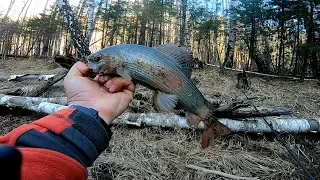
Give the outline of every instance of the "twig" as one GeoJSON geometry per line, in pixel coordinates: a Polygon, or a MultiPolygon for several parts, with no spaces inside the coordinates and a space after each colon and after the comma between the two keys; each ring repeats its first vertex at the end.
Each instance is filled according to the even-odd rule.
{"type": "Polygon", "coordinates": [[[211,170],[204,168],[193,165],[188,165],[185,167],[192,169],[204,172],[205,173],[213,174],[221,176],[228,178],[234,179],[245,180],[257,180],[260,178],[256,177],[242,177],[234,175],[229,174],[214,170],[211,170]]]}
{"type": "Polygon", "coordinates": [[[13,95],[20,96],[24,94],[26,92],[20,88],[10,88],[8,89],[2,89],[0,90],[0,94],[13,95]]]}
{"type": "Polygon", "coordinates": [[[26,96],[36,97],[39,96],[49,89],[51,86],[58,82],[66,76],[68,72],[68,70],[63,70],[63,71],[57,74],[53,79],[48,81],[48,82],[43,84],[40,88],[38,88],[31,92],[25,95],[26,96]]]}

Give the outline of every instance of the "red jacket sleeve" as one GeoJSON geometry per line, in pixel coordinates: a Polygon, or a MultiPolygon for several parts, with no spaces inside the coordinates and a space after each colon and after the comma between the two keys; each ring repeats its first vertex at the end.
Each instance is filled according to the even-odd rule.
{"type": "Polygon", "coordinates": [[[100,153],[106,149],[109,143],[112,133],[109,127],[98,115],[97,111],[79,106],[71,106],[71,108],[62,110],[54,114],[49,115],[30,124],[23,125],[15,129],[6,135],[0,138],[0,144],[15,147],[21,152],[22,156],[21,177],[26,180],[37,179],[41,178],[42,180],[53,179],[57,180],[68,179],[84,180],[87,179],[87,172],[86,167],[91,166],[100,153]]]}

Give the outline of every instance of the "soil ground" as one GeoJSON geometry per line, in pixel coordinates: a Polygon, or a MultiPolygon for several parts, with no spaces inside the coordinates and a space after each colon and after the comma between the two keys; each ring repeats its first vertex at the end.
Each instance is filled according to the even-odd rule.
{"type": "MultiPolygon", "coordinates": [[[[131,128],[115,125],[112,129],[114,133],[110,146],[106,151],[102,153],[92,166],[88,168],[89,174],[89,179],[226,179],[214,174],[207,174],[186,168],[186,165],[194,165],[205,168],[239,176],[254,177],[261,179],[307,179],[301,168],[297,166],[286,150],[276,141],[272,135],[250,134],[245,133],[233,134],[217,139],[215,144],[204,151],[200,145],[201,132],[189,130],[154,128],[131,128]]],[[[258,106],[266,106],[271,107],[280,106],[292,109],[295,117],[308,118],[320,117],[320,88],[314,80],[303,83],[285,80],[251,77],[251,89],[246,91],[247,95],[254,98],[253,103],[258,106]]],[[[224,103],[236,98],[244,98],[243,94],[236,87],[236,74],[228,72],[224,75],[219,74],[217,69],[206,66],[204,70],[194,70],[193,77],[200,82],[196,85],[209,101],[220,101],[224,103]]],[[[284,134],[283,138],[291,149],[296,152],[301,160],[310,170],[316,179],[320,179],[320,147],[319,134],[284,134]]],[[[54,63],[53,59],[9,59],[0,61],[0,75],[25,74],[53,74],[63,70],[60,66],[54,63]]],[[[32,122],[45,115],[20,109],[12,109],[0,107],[0,135],[7,133],[19,125],[32,122]]],[[[0,89],[18,87],[30,90],[42,83],[38,81],[24,81],[22,82],[0,82],[0,89]]],[[[45,97],[53,97],[64,96],[62,83],[60,82],[41,96],[45,97]]],[[[152,92],[142,87],[138,87],[136,93],[141,93],[145,96],[147,101],[151,102],[152,92]]],[[[134,111],[151,111],[142,108],[134,111]]]]}

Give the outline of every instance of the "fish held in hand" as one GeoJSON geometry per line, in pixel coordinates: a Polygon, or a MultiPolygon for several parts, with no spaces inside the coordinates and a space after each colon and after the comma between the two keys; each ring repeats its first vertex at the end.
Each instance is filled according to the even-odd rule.
{"type": "Polygon", "coordinates": [[[191,80],[189,75],[189,71],[182,68],[187,68],[184,60],[178,61],[174,61],[174,53],[166,53],[166,48],[161,48],[158,50],[154,48],[139,45],[129,44],[122,44],[109,47],[92,54],[87,57],[87,64],[94,73],[106,75],[116,74],[126,79],[145,86],[155,91],[154,102],[155,107],[161,111],[169,112],[174,110],[178,103],[186,112],[186,118],[190,126],[195,127],[202,121],[204,122],[206,128],[202,138],[202,147],[204,148],[208,147],[210,141],[214,139],[218,134],[220,136],[232,133],[229,129],[214,118],[213,107],[205,98],[203,95],[191,80]]]}

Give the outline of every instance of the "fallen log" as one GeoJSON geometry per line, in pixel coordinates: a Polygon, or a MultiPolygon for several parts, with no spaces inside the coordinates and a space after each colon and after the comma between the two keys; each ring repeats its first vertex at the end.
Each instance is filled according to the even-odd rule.
{"type": "MultiPolygon", "coordinates": [[[[264,77],[280,79],[292,80],[296,81],[300,81],[300,78],[287,76],[281,76],[268,74],[258,73],[260,72],[244,71],[247,73],[251,75],[254,75],[260,77],[264,77]]],[[[225,70],[237,72],[243,72],[243,70],[229,68],[225,67],[225,70]]],[[[206,64],[207,66],[219,68],[220,70],[220,66],[211,64],[206,64]]],[[[319,81],[317,79],[307,78],[304,80],[309,81],[317,81],[315,82],[319,81]]]]}
{"type": "Polygon", "coordinates": [[[22,55],[8,54],[0,54],[0,57],[6,56],[7,57],[22,58],[29,58],[29,56],[22,55]]]}
{"type": "Polygon", "coordinates": [[[70,55],[69,56],[55,55],[54,57],[54,61],[59,64],[63,67],[67,69],[70,69],[73,65],[74,64],[78,61],[70,55]]]}
{"type": "Polygon", "coordinates": [[[55,75],[45,75],[29,74],[25,74],[23,75],[14,75],[4,76],[0,76],[0,81],[13,81],[30,80],[42,80],[47,81],[53,79],[55,75]]]}
{"type": "MultiPolygon", "coordinates": [[[[228,108],[224,107],[222,108],[218,108],[217,112],[214,112],[217,114],[215,114],[217,118],[225,118],[236,119],[243,118],[260,117],[260,114],[252,107],[239,108],[238,106],[233,106],[234,109],[230,109],[232,106],[228,106],[228,108]],[[232,112],[229,115],[228,112],[232,112]]],[[[259,112],[264,116],[271,116],[292,115],[293,111],[289,109],[282,107],[273,107],[275,108],[267,107],[258,107],[259,112]]],[[[36,97],[31,97],[9,96],[1,95],[0,93],[0,97],[6,97],[7,99],[14,98],[20,98],[24,100],[27,100],[43,102],[49,102],[63,105],[67,105],[67,97],[46,98],[36,97]]],[[[130,103],[129,108],[131,108],[136,112],[144,112],[148,111],[152,108],[151,104],[145,101],[135,99],[130,103]],[[142,108],[139,111],[138,108],[142,108]]],[[[235,104],[237,104],[236,101],[235,104]]]]}
{"type": "Polygon", "coordinates": [[[31,98],[25,97],[12,96],[0,95],[0,105],[4,105],[8,107],[15,107],[30,110],[43,113],[50,114],[51,114],[58,111],[59,110],[64,109],[68,106],[59,105],[61,104],[56,104],[45,102],[35,101],[31,98]]]}
{"type": "Polygon", "coordinates": [[[63,71],[54,76],[54,78],[49,80],[49,81],[38,87],[34,90],[25,95],[26,96],[36,97],[39,96],[46,91],[53,85],[61,80],[67,75],[68,71],[69,70],[63,70],[63,71]]]}
{"type": "MultiPolygon", "coordinates": [[[[43,102],[47,102],[62,105],[67,105],[67,97],[55,97],[51,98],[33,97],[28,97],[14,96],[10,96],[2,94],[0,94],[0,98],[6,98],[7,100],[14,99],[15,99],[14,102],[25,102],[34,104],[43,102]]],[[[11,105],[13,105],[12,102],[11,105]]]]}
{"type": "Polygon", "coordinates": [[[260,107],[258,108],[259,112],[258,112],[252,107],[248,107],[244,108],[241,108],[235,109],[231,111],[219,111],[216,116],[218,118],[225,118],[236,119],[243,118],[260,117],[260,113],[263,116],[275,116],[288,115],[292,115],[293,113],[293,111],[289,109],[282,107],[272,107],[274,108],[268,107],[260,107]],[[226,113],[229,112],[231,113],[226,113]]]}
{"type": "MultiPolygon", "coordinates": [[[[185,128],[189,129],[191,128],[184,117],[175,114],[169,113],[143,113],[139,114],[133,113],[122,113],[112,124],[124,124],[137,127],[150,126],[154,126],[172,128],[185,128]]],[[[316,119],[303,119],[291,118],[285,119],[278,117],[267,118],[267,121],[272,124],[275,130],[281,133],[295,133],[320,132],[320,118],[316,119]]],[[[0,94],[0,105],[3,105],[13,107],[17,107],[34,111],[50,114],[54,113],[62,109],[69,108],[66,106],[45,102],[33,101],[27,98],[23,97],[15,97],[1,96],[0,94]]],[[[269,133],[272,131],[262,118],[235,120],[222,118],[218,121],[230,128],[232,132],[239,132],[262,133],[269,133]]],[[[202,122],[194,129],[204,129],[204,125],[202,122]]]]}

